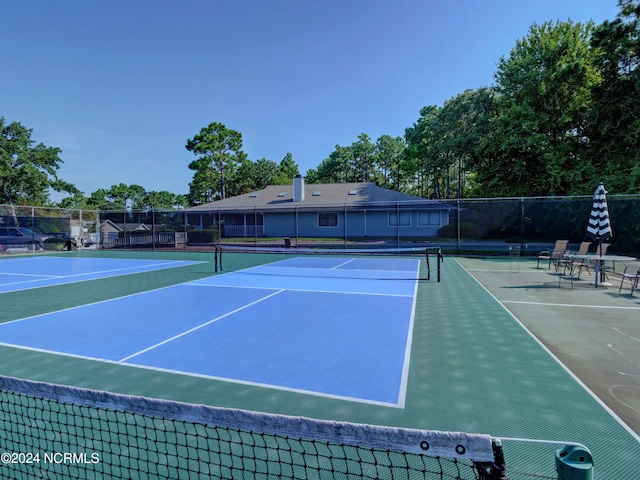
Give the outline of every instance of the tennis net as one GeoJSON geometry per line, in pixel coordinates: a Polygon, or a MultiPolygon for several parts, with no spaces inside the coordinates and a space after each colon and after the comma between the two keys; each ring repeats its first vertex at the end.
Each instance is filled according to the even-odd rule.
{"type": "Polygon", "coordinates": [[[317,479],[506,479],[500,442],[486,435],[395,428],[326,421],[188,404],[31,381],[0,376],[0,450],[1,454],[0,473],[3,479],[40,478],[83,479],[87,478],[146,479],[264,478],[317,479]]]}
{"type": "Polygon", "coordinates": [[[325,256],[367,258],[416,258],[424,261],[425,275],[417,280],[434,280],[441,281],[441,265],[444,259],[440,247],[377,248],[363,248],[359,249],[337,248],[327,248],[309,247],[297,248],[270,246],[265,247],[230,244],[216,245],[214,249],[215,272],[234,271],[264,263],[272,262],[274,258],[283,259],[295,257],[325,256]],[[432,266],[434,270],[432,275],[432,266]]]}

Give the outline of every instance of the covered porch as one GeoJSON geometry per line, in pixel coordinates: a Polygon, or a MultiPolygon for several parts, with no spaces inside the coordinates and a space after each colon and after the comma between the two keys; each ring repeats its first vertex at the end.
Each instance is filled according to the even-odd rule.
{"type": "Polygon", "coordinates": [[[262,213],[257,211],[237,213],[225,213],[219,211],[215,212],[189,213],[187,217],[188,226],[201,230],[212,228],[220,228],[221,237],[258,237],[264,235],[264,221],[262,213]]]}

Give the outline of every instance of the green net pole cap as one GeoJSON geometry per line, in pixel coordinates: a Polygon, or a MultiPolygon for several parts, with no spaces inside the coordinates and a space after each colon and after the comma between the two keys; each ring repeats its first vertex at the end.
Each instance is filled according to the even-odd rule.
{"type": "Polygon", "coordinates": [[[568,445],[556,452],[556,467],[558,475],[558,480],[593,480],[593,460],[590,451],[585,447],[574,445],[568,445]]]}

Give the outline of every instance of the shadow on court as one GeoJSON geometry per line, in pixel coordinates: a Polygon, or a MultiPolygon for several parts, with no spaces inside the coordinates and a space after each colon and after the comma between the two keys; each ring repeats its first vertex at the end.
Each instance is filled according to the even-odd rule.
{"type": "Polygon", "coordinates": [[[580,279],[572,282],[552,269],[536,268],[535,260],[522,259],[519,272],[510,271],[505,261],[500,259],[468,259],[462,258],[458,261],[507,309],[533,334],[603,402],[633,430],[640,435],[640,320],[640,295],[634,292],[634,296],[630,296],[628,284],[619,292],[620,278],[611,274],[609,285],[595,289],[593,275],[583,273],[580,279]]]}

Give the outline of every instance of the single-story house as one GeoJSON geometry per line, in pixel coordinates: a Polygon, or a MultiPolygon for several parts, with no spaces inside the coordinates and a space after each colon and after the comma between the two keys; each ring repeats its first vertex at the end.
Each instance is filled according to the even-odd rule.
{"type": "Polygon", "coordinates": [[[104,236],[109,237],[117,237],[120,233],[127,232],[151,232],[151,228],[143,223],[117,223],[110,220],[106,220],[101,222],[99,227],[100,231],[104,236]]]}
{"type": "Polygon", "coordinates": [[[269,186],[261,190],[189,208],[185,211],[188,227],[199,229],[220,226],[222,237],[303,237],[352,238],[375,237],[435,237],[438,230],[449,223],[449,212],[454,206],[383,188],[371,183],[304,184],[304,177],[297,175],[291,185],[269,186]]]}

